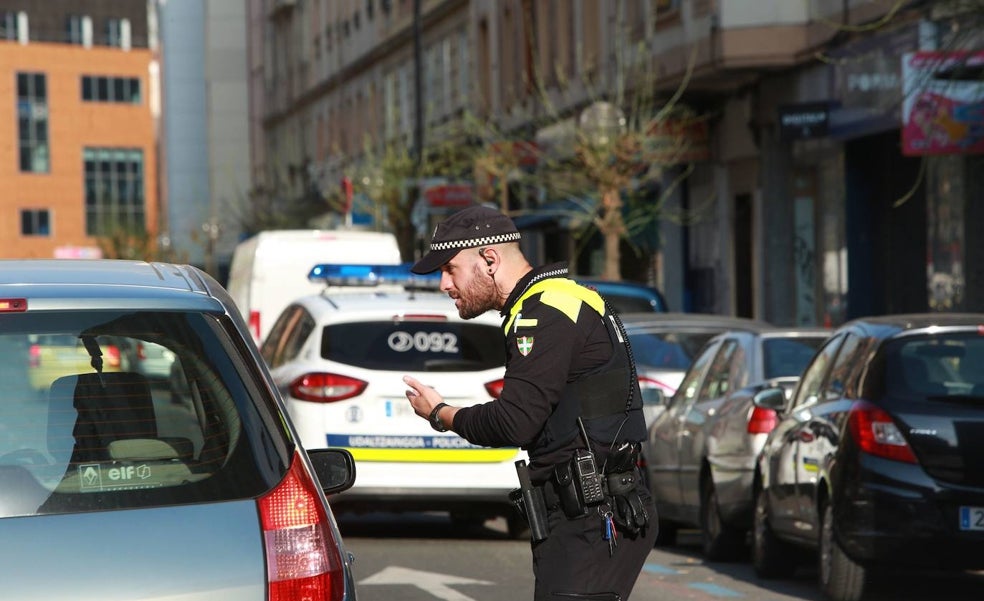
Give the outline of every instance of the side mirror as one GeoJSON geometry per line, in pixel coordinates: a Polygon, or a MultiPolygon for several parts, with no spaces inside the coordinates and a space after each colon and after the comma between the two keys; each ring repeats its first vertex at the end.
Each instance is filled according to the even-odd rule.
{"type": "Polygon", "coordinates": [[[307,452],[322,488],[326,494],[340,493],[350,488],[355,483],[356,469],[354,459],[349,451],[344,449],[334,448],[330,449],[315,449],[307,452]]]}
{"type": "Polygon", "coordinates": [[[768,388],[755,394],[752,400],[754,405],[761,408],[774,410],[778,412],[784,409],[786,401],[786,394],[782,388],[768,388]]]}
{"type": "Polygon", "coordinates": [[[655,387],[641,388],[643,405],[646,406],[662,406],[666,404],[667,399],[662,389],[655,387]]]}

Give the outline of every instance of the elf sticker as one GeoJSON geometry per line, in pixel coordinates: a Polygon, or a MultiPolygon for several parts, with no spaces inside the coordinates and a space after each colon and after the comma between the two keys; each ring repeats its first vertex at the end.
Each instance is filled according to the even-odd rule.
{"type": "Polygon", "coordinates": [[[519,351],[522,356],[526,356],[532,351],[534,340],[534,336],[521,336],[517,338],[517,347],[519,351]]]}

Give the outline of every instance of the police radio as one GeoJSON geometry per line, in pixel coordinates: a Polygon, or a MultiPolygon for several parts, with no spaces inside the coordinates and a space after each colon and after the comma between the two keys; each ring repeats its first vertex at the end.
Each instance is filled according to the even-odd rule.
{"type": "Polygon", "coordinates": [[[597,467],[594,455],[591,451],[584,449],[579,449],[575,452],[574,465],[576,477],[575,481],[583,505],[588,506],[602,502],[604,498],[604,493],[602,477],[597,467]]]}

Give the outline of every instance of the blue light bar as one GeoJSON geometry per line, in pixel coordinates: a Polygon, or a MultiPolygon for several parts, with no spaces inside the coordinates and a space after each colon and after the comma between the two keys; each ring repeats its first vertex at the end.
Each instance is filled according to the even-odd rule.
{"type": "Polygon", "coordinates": [[[439,290],[441,273],[440,271],[425,275],[414,274],[410,270],[412,262],[395,265],[339,264],[319,264],[314,266],[309,273],[308,279],[314,282],[323,281],[329,286],[351,286],[368,287],[384,285],[398,285],[406,288],[427,289],[439,290]]]}

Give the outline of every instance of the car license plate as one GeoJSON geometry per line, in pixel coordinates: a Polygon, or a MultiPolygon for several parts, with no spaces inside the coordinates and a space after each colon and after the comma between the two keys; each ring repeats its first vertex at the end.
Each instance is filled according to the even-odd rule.
{"type": "Polygon", "coordinates": [[[387,418],[401,418],[416,417],[413,407],[407,399],[403,399],[401,400],[386,400],[384,404],[384,413],[387,418]]]}
{"type": "Polygon", "coordinates": [[[984,531],[984,507],[960,506],[960,530],[973,530],[984,531]]]}

